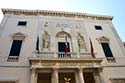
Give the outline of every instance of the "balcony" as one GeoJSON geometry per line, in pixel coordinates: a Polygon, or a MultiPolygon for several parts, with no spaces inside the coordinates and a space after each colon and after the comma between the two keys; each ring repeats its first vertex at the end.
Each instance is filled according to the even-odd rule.
{"type": "Polygon", "coordinates": [[[73,59],[71,58],[76,59],[81,58],[79,59],[84,58],[94,58],[91,53],[85,52],[87,53],[76,52],[78,53],[74,52],[67,52],[69,53],[61,52],[37,52],[33,53],[33,55],[34,59],[35,57],[38,58],[38,57],[41,58],[66,58],[64,59],[69,58],[73,59]]]}
{"type": "Polygon", "coordinates": [[[103,61],[102,60],[101,58],[97,58],[93,57],[91,53],[87,53],[86,51],[86,53],[82,53],[78,52],[79,53],[73,52],[66,53],[62,52],[40,52],[38,53],[34,52],[32,57],[29,57],[30,65],[31,63],[31,68],[50,68],[54,67],[65,68],[76,68],[81,67],[85,67],[89,68],[88,67],[92,68],[93,67],[98,68],[96,67],[101,67],[101,64],[99,64],[103,61]]]}

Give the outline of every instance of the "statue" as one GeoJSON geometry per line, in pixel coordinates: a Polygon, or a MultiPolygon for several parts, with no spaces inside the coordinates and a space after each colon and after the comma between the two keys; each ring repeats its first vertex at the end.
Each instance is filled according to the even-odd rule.
{"type": "Polygon", "coordinates": [[[45,48],[49,48],[50,42],[50,36],[47,31],[44,31],[44,34],[42,36],[42,49],[45,48]]]}
{"type": "Polygon", "coordinates": [[[77,32],[77,36],[76,36],[78,44],[79,50],[80,51],[82,51],[80,50],[84,48],[84,39],[82,35],[80,34],[82,33],[77,32]]]}

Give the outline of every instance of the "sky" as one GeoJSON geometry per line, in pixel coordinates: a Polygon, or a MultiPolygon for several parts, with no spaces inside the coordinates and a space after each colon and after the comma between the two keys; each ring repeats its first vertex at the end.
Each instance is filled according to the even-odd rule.
{"type": "MultiPolygon", "coordinates": [[[[114,17],[113,22],[114,26],[120,37],[122,41],[125,41],[125,28],[124,30],[125,26],[125,0],[0,0],[0,8],[8,8],[21,9],[42,10],[49,10],[62,11],[77,12],[93,14],[101,15],[105,15],[112,16],[114,17]]],[[[3,16],[1,9],[0,12],[0,21],[2,20],[3,16]]]]}

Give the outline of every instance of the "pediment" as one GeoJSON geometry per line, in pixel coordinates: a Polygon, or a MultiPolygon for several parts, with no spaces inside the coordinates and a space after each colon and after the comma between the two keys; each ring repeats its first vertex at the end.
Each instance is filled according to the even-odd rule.
{"type": "Polygon", "coordinates": [[[101,37],[97,38],[96,39],[100,42],[109,42],[109,38],[108,38],[104,36],[101,37]]]}
{"type": "Polygon", "coordinates": [[[13,34],[14,35],[18,35],[23,36],[25,35],[20,32],[13,34]]]}
{"type": "Polygon", "coordinates": [[[11,35],[10,35],[13,40],[24,40],[26,36],[27,35],[25,35],[22,33],[20,32],[16,32],[18,33],[15,33],[11,35]]]}

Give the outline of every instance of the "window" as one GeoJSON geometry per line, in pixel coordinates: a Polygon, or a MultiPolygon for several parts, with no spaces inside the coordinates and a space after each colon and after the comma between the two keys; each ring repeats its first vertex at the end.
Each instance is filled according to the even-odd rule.
{"type": "Polygon", "coordinates": [[[26,26],[27,22],[25,21],[19,21],[18,24],[18,26],[26,26]]]}
{"type": "Polygon", "coordinates": [[[69,42],[67,42],[67,47],[65,42],[58,42],[58,48],[59,54],[58,55],[60,58],[67,57],[71,58],[71,54],[67,53],[70,52],[69,42]]]}
{"type": "Polygon", "coordinates": [[[11,49],[9,56],[19,56],[20,51],[22,43],[22,40],[13,40],[12,46],[11,49]]]}
{"type": "Polygon", "coordinates": [[[98,30],[102,30],[102,27],[100,26],[95,26],[95,29],[98,30]]]}
{"type": "MultiPolygon", "coordinates": [[[[58,51],[61,52],[65,52],[65,42],[58,42],[58,51]]],[[[68,52],[70,52],[69,45],[69,43],[67,41],[68,47],[68,52]]]]}
{"type": "Polygon", "coordinates": [[[99,38],[96,38],[97,40],[101,45],[104,53],[108,61],[113,62],[115,62],[115,58],[114,58],[111,50],[109,44],[110,40],[109,42],[110,39],[104,36],[103,36],[99,38]]]}
{"type": "Polygon", "coordinates": [[[8,59],[9,61],[9,59],[13,59],[17,61],[18,61],[18,58],[19,56],[22,43],[22,40],[13,40],[12,46],[10,52],[8,59]]]}
{"type": "Polygon", "coordinates": [[[111,50],[108,43],[101,43],[101,45],[103,49],[104,53],[106,57],[109,62],[115,62],[115,58],[114,58],[111,50]]]}
{"type": "Polygon", "coordinates": [[[108,43],[101,43],[104,53],[106,57],[113,57],[113,55],[110,48],[108,43]]]}

